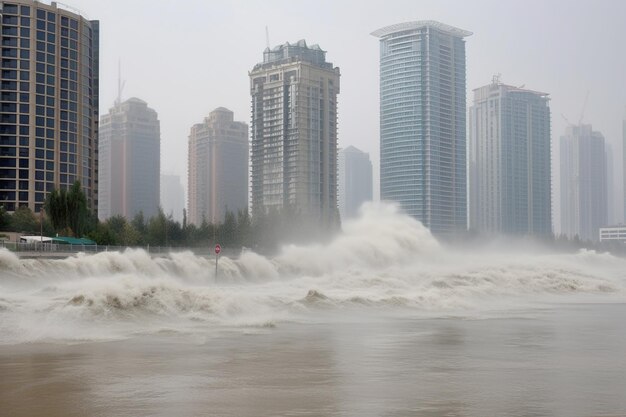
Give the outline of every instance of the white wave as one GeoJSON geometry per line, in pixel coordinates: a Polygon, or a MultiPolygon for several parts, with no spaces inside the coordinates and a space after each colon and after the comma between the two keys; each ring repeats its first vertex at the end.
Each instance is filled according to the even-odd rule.
{"type": "Polygon", "coordinates": [[[556,301],[584,296],[600,300],[625,302],[626,260],[607,254],[583,251],[573,254],[553,254],[546,251],[521,250],[517,247],[454,249],[440,245],[420,223],[398,212],[397,206],[385,204],[372,204],[364,208],[359,218],[345,223],[343,232],[326,245],[287,246],[272,260],[249,251],[234,259],[220,257],[218,276],[216,280],[214,259],[199,257],[190,252],[174,253],[156,259],[140,249],[74,256],[61,260],[22,260],[6,250],[0,250],[0,343],[46,340],[95,340],[127,336],[136,332],[156,332],[166,328],[188,331],[226,326],[271,326],[286,320],[308,320],[324,312],[363,310],[407,311],[411,314],[469,314],[490,309],[506,310],[539,301],[556,301]]]}

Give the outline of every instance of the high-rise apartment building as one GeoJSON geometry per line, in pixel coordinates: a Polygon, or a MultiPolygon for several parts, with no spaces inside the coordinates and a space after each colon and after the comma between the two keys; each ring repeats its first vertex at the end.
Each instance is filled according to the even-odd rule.
{"type": "Polygon", "coordinates": [[[249,158],[248,125],[242,122],[235,122],[233,111],[220,107],[211,112],[204,122],[193,126],[189,136],[188,159],[188,217],[190,223],[198,225],[205,221],[215,224],[223,221],[227,210],[235,213],[248,207],[248,162],[249,158]]]}
{"type": "Polygon", "coordinates": [[[171,215],[174,220],[178,222],[182,222],[184,217],[185,201],[185,195],[183,186],[181,183],[180,176],[172,174],[162,174],[160,182],[161,190],[160,194],[161,196],[161,206],[165,215],[170,216],[171,215]]]}
{"type": "Polygon", "coordinates": [[[89,20],[55,2],[49,5],[42,2],[27,0],[15,0],[0,3],[2,41],[1,50],[0,121],[0,205],[10,212],[21,206],[27,206],[36,212],[40,212],[48,193],[54,189],[68,188],[76,181],[80,181],[90,209],[96,210],[98,202],[98,81],[99,59],[99,22],[89,20]]]}
{"type": "Polygon", "coordinates": [[[605,140],[601,133],[593,131],[591,125],[571,125],[566,130],[566,134],[561,137],[560,146],[561,167],[560,171],[561,185],[561,233],[570,238],[578,237],[584,240],[598,241],[600,228],[607,225],[607,194],[605,140]]]}
{"type": "Polygon", "coordinates": [[[264,51],[262,63],[257,64],[249,74],[252,100],[251,165],[251,203],[253,214],[275,209],[289,208],[321,224],[331,224],[336,220],[337,212],[337,96],[340,90],[340,70],[325,59],[326,52],[316,45],[309,46],[302,40],[294,44],[287,43],[264,51]]]}
{"type": "Polygon", "coordinates": [[[548,94],[502,84],[495,76],[492,84],[474,90],[474,105],[470,108],[469,207],[470,229],[493,234],[548,235],[552,234],[551,215],[551,155],[550,114],[548,94]]]}
{"type": "Polygon", "coordinates": [[[361,205],[365,202],[372,200],[372,164],[369,158],[369,154],[362,151],[352,146],[348,146],[347,148],[339,150],[338,163],[338,198],[339,212],[342,220],[356,216],[361,205]]]}
{"type": "Polygon", "coordinates": [[[453,235],[467,229],[466,175],[466,75],[465,38],[472,33],[434,21],[419,21],[398,24],[382,28],[371,34],[380,38],[380,191],[381,199],[399,202],[403,210],[420,221],[434,233],[441,235],[453,235]]]}
{"type": "Polygon", "coordinates": [[[117,101],[108,114],[101,117],[99,153],[100,162],[99,183],[99,218],[103,220],[119,214],[130,220],[141,212],[147,220],[156,215],[160,204],[160,124],[156,111],[148,107],[147,103],[137,98],[132,98],[123,102],[117,101]]]}

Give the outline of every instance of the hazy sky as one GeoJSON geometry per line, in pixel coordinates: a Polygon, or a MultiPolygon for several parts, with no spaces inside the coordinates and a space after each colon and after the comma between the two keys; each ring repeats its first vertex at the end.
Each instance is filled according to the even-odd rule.
{"type": "Polygon", "coordinates": [[[327,52],[327,59],[341,69],[341,92],[339,98],[339,140],[342,147],[352,145],[370,153],[378,183],[378,69],[379,43],[370,33],[385,25],[416,20],[436,20],[474,32],[466,39],[468,104],[473,100],[473,89],[489,83],[493,75],[500,73],[503,82],[549,93],[551,98],[553,141],[557,141],[566,126],[562,114],[575,124],[579,120],[587,91],[589,95],[583,119],[604,134],[616,152],[621,152],[621,125],[626,103],[626,1],[555,1],[535,0],[513,1],[418,1],[265,0],[261,1],[139,0],[64,0],[88,17],[101,21],[100,109],[102,114],[107,112],[117,96],[118,60],[122,61],[122,78],[126,81],[123,98],[140,97],[158,112],[161,123],[162,144],[161,148],[162,170],[180,174],[186,184],[187,139],[191,125],[199,122],[215,108],[222,106],[234,111],[236,120],[250,122],[249,71],[261,58],[266,44],[265,27],[269,27],[269,39],[272,46],[305,38],[309,45],[317,43],[327,52]]]}

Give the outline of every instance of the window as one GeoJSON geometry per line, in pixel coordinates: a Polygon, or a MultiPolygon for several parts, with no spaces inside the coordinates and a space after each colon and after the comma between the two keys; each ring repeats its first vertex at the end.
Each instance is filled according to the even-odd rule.
{"type": "Polygon", "coordinates": [[[13,4],[5,4],[3,9],[3,13],[6,14],[18,14],[18,10],[17,5],[13,4]]]}

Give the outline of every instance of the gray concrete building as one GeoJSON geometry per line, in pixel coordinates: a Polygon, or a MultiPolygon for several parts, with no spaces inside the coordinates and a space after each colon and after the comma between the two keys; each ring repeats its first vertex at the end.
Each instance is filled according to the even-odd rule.
{"type": "Polygon", "coordinates": [[[211,112],[202,123],[197,124],[192,127],[189,135],[188,160],[188,221],[192,224],[199,225],[206,221],[214,224],[223,222],[226,211],[237,212],[248,208],[248,164],[249,156],[248,127],[246,123],[234,121],[233,111],[220,107],[211,112]]]}
{"type": "Polygon", "coordinates": [[[399,202],[404,211],[421,222],[435,234],[453,236],[467,230],[466,157],[466,74],[465,37],[470,36],[471,32],[433,21],[418,21],[397,24],[381,28],[371,34],[380,39],[380,199],[399,202]]]}
{"type": "Polygon", "coordinates": [[[356,216],[360,207],[364,202],[371,201],[373,190],[372,165],[368,153],[362,151],[352,146],[348,146],[347,148],[339,150],[338,157],[338,203],[341,220],[345,220],[356,216]]]}
{"type": "Polygon", "coordinates": [[[502,84],[495,76],[491,84],[474,90],[474,103],[470,109],[469,182],[469,211],[470,229],[489,234],[542,235],[552,235],[551,210],[551,139],[549,99],[548,94],[502,84]]]}
{"type": "Polygon", "coordinates": [[[0,2],[2,42],[0,113],[0,205],[10,212],[21,206],[28,206],[37,213],[41,210],[48,193],[55,189],[68,188],[76,181],[80,181],[90,209],[96,211],[98,204],[98,85],[99,63],[99,21],[87,19],[57,2],[48,3],[26,0],[0,2]]]}
{"type": "Polygon", "coordinates": [[[561,137],[560,146],[560,153],[561,165],[560,169],[561,187],[561,233],[570,238],[577,237],[584,240],[599,241],[599,229],[607,225],[607,192],[605,140],[601,133],[593,131],[591,125],[581,125],[567,127],[565,135],[561,137]]]}
{"type": "Polygon", "coordinates": [[[160,204],[160,124],[156,111],[148,107],[147,103],[137,98],[131,98],[123,102],[118,102],[101,118],[99,152],[100,163],[99,182],[100,187],[99,208],[99,218],[105,220],[113,216],[120,215],[130,220],[141,212],[147,220],[156,215],[160,204]]]}
{"type": "Polygon", "coordinates": [[[266,212],[271,209],[291,209],[316,222],[327,225],[335,222],[337,214],[337,96],[340,91],[340,70],[326,60],[326,53],[317,45],[307,46],[306,41],[302,40],[294,44],[287,43],[264,51],[262,63],[256,64],[250,74],[250,89],[252,100],[251,165],[251,205],[253,214],[266,212]]]}

